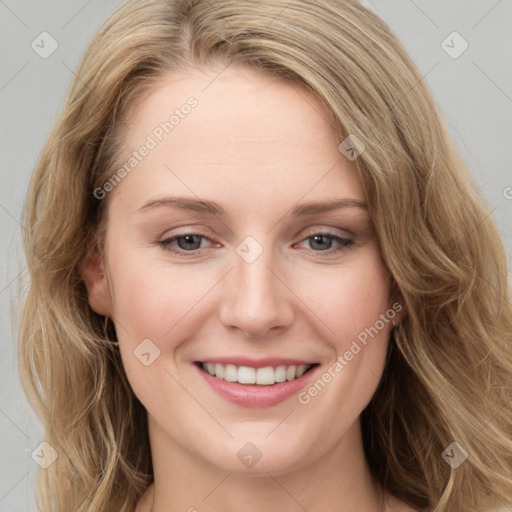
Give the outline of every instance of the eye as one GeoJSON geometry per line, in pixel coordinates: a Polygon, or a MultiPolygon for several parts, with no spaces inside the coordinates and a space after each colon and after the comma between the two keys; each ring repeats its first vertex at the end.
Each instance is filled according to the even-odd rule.
{"type": "MultiPolygon", "coordinates": [[[[209,237],[196,233],[185,233],[173,236],[158,242],[158,245],[162,247],[165,251],[168,251],[180,256],[188,257],[197,256],[202,250],[214,245],[209,237]]],[[[336,234],[327,232],[317,232],[310,235],[297,244],[299,245],[307,243],[312,251],[318,253],[325,253],[329,254],[341,251],[353,244],[354,240],[340,236],[336,234]]]]}
{"type": "Polygon", "coordinates": [[[351,239],[342,237],[333,233],[323,232],[314,233],[305,238],[301,243],[307,242],[312,250],[315,252],[338,252],[351,245],[354,241],[351,239]]]}
{"type": "Polygon", "coordinates": [[[186,255],[184,256],[192,255],[197,251],[205,248],[202,242],[207,241],[211,242],[209,238],[203,235],[192,233],[180,234],[158,242],[161,247],[168,251],[181,255],[186,255]]]}

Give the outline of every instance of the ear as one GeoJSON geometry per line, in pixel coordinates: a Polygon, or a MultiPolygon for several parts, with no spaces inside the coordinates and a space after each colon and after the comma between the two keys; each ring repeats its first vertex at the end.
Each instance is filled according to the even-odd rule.
{"type": "Polygon", "coordinates": [[[398,326],[403,320],[406,315],[405,307],[403,306],[402,302],[401,302],[397,300],[390,305],[390,309],[387,311],[393,311],[395,314],[393,318],[393,324],[394,326],[398,326]]]}
{"type": "Polygon", "coordinates": [[[389,307],[388,311],[389,311],[391,315],[394,311],[393,319],[394,325],[397,326],[403,321],[407,314],[405,306],[405,302],[402,295],[395,282],[393,282],[391,286],[389,307]]]}
{"type": "Polygon", "coordinates": [[[112,316],[112,301],[107,276],[105,272],[105,266],[103,257],[96,247],[85,258],[82,264],[81,273],[87,289],[88,297],[88,301],[91,308],[97,313],[104,316],[112,316]]]}

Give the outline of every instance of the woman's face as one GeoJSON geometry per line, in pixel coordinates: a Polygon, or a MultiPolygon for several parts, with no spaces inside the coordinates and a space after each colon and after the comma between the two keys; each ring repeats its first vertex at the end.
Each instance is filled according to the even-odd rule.
{"type": "Polygon", "coordinates": [[[345,450],[347,439],[356,439],[359,431],[358,417],[371,398],[381,378],[394,311],[389,296],[389,276],[383,265],[355,165],[338,148],[341,141],[329,114],[307,90],[240,67],[231,66],[221,73],[203,70],[166,78],[133,108],[126,121],[129,128],[119,162],[120,179],[96,193],[109,201],[104,261],[88,265],[85,274],[92,308],[114,319],[124,366],[133,390],[148,412],[152,443],[173,448],[223,470],[242,472],[270,471],[276,474],[307,465],[323,454],[345,450]],[[297,366],[314,364],[313,368],[297,378],[297,366]],[[220,374],[225,378],[207,375],[201,364],[220,374]]]}

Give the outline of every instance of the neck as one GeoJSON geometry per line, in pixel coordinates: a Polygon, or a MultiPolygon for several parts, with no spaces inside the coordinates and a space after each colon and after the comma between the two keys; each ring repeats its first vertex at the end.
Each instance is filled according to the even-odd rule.
{"type": "Polygon", "coordinates": [[[385,511],[383,491],[372,477],[364,457],[359,422],[354,423],[343,438],[325,454],[301,454],[301,463],[290,469],[278,471],[268,471],[263,464],[256,464],[250,474],[221,469],[197,454],[191,453],[164,432],[150,416],[149,424],[154,470],[154,482],[137,508],[137,512],[214,512],[220,510],[231,512],[257,512],[264,510],[278,510],[282,512],[292,512],[300,509],[316,512],[334,509],[338,512],[358,511],[363,512],[385,511]]]}

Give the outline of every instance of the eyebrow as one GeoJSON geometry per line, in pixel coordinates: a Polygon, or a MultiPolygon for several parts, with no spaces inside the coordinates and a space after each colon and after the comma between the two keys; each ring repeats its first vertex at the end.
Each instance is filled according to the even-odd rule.
{"type": "MultiPolygon", "coordinates": [[[[207,200],[196,199],[185,197],[164,197],[151,200],[138,209],[139,212],[149,211],[161,206],[172,207],[176,207],[185,210],[189,210],[201,213],[219,216],[224,216],[226,212],[222,206],[215,202],[207,200]]],[[[312,202],[304,203],[294,206],[291,211],[291,215],[298,217],[316,214],[344,208],[358,208],[367,211],[367,205],[362,201],[350,198],[337,198],[319,202],[312,202]]]]}

